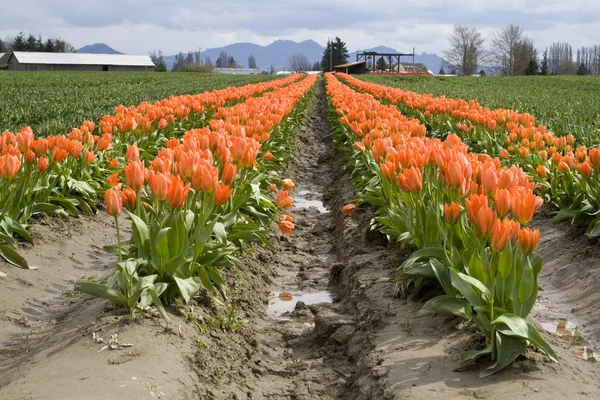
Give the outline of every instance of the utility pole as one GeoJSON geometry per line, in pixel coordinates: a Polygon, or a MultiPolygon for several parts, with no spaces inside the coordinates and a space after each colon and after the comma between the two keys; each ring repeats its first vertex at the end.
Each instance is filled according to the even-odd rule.
{"type": "Polygon", "coordinates": [[[333,70],[333,43],[329,38],[330,59],[330,72],[334,71],[333,70]]]}
{"type": "Polygon", "coordinates": [[[201,51],[201,47],[199,47],[198,56],[199,61],[199,65],[202,65],[203,64],[202,60],[201,51]]]}
{"type": "Polygon", "coordinates": [[[413,57],[413,66],[415,63],[415,47],[413,47],[413,55],[412,53],[413,57]]]}

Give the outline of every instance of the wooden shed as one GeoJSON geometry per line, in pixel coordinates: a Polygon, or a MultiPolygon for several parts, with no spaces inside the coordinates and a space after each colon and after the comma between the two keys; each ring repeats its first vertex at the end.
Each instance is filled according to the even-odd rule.
{"type": "Polygon", "coordinates": [[[335,72],[340,72],[350,74],[365,74],[367,71],[367,65],[366,61],[359,61],[355,62],[351,62],[335,66],[334,67],[335,72]]]}
{"type": "Polygon", "coordinates": [[[155,66],[149,56],[145,55],[105,54],[56,53],[38,52],[24,52],[16,51],[5,53],[0,59],[0,68],[19,71],[132,71],[136,72],[143,71],[154,71],[155,66]]]}

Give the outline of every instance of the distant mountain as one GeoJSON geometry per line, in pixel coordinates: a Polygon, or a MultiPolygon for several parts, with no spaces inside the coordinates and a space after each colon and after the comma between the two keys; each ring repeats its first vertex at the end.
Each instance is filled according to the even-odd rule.
{"type": "MultiPolygon", "coordinates": [[[[279,70],[284,69],[287,64],[290,57],[295,54],[303,54],[313,63],[321,60],[324,48],[316,42],[312,40],[307,40],[299,43],[289,40],[278,40],[266,46],[263,46],[251,43],[237,43],[222,47],[202,50],[202,59],[209,57],[215,63],[221,51],[225,51],[228,56],[233,56],[237,63],[246,68],[249,56],[253,55],[256,60],[258,68],[264,70],[269,70],[271,66],[279,70]]],[[[175,61],[175,55],[164,57],[165,63],[170,70],[175,61]]]]}
{"type": "Polygon", "coordinates": [[[96,43],[91,45],[87,45],[77,50],[77,53],[81,53],[102,54],[125,54],[118,51],[103,43],[96,43]]]}

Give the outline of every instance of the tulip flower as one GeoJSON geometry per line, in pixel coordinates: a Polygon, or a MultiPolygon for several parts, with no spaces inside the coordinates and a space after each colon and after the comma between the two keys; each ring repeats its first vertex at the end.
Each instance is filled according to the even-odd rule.
{"type": "Polygon", "coordinates": [[[152,180],[149,179],[150,186],[154,195],[157,200],[162,201],[166,199],[169,191],[169,181],[168,177],[164,174],[160,172],[152,175],[152,180]]]}
{"type": "Polygon", "coordinates": [[[591,177],[593,171],[592,170],[592,164],[589,162],[583,162],[578,165],[578,169],[581,174],[587,177],[591,177]]]}
{"type": "Polygon", "coordinates": [[[541,165],[539,165],[536,169],[536,171],[537,175],[541,178],[547,178],[548,176],[548,170],[545,166],[541,165]]]}
{"type": "Polygon", "coordinates": [[[537,247],[540,239],[540,234],[538,229],[532,231],[530,228],[524,228],[519,230],[518,237],[519,245],[523,253],[527,256],[533,253],[537,247]]]}
{"type": "Polygon", "coordinates": [[[26,163],[29,164],[33,164],[35,161],[36,153],[29,149],[25,154],[25,156],[24,158],[26,163]]]}
{"type": "Polygon", "coordinates": [[[173,208],[178,208],[182,207],[185,203],[187,196],[190,189],[190,183],[184,185],[180,177],[175,175],[170,175],[169,184],[168,183],[167,201],[169,205],[173,208]]]}
{"type": "Polygon", "coordinates": [[[283,235],[291,235],[292,231],[293,230],[295,226],[294,224],[294,220],[291,216],[287,215],[280,215],[278,224],[281,231],[283,235]]]}
{"type": "Polygon", "coordinates": [[[114,173],[108,176],[107,181],[111,186],[111,187],[115,187],[119,185],[120,184],[120,180],[117,172],[114,173]]]}
{"type": "Polygon", "coordinates": [[[459,204],[455,202],[454,202],[450,204],[444,204],[444,212],[446,220],[450,225],[455,225],[460,220],[461,208],[459,204]]]}
{"type": "Polygon", "coordinates": [[[49,166],[49,162],[48,158],[44,157],[40,157],[38,160],[36,167],[37,171],[41,172],[45,172],[48,168],[49,166]]]}
{"type": "Polygon", "coordinates": [[[357,208],[355,204],[350,203],[345,205],[344,205],[342,209],[342,210],[346,217],[347,216],[351,215],[356,209],[357,208]]]}
{"type": "Polygon", "coordinates": [[[536,205],[536,200],[537,196],[530,192],[526,192],[525,190],[515,190],[511,195],[511,210],[517,221],[523,225],[527,224],[533,217],[535,211],[536,205]]]}
{"type": "Polygon", "coordinates": [[[491,244],[492,250],[498,253],[502,252],[504,250],[510,239],[513,231],[510,221],[506,219],[503,221],[496,219],[493,225],[491,233],[491,244]]]}
{"type": "Polygon", "coordinates": [[[133,145],[129,145],[127,149],[126,154],[126,160],[129,164],[130,163],[134,161],[139,161],[139,158],[140,150],[137,146],[133,145]]]}
{"type": "Polygon", "coordinates": [[[231,185],[233,182],[236,176],[237,171],[235,165],[231,164],[232,163],[227,163],[223,168],[221,179],[223,184],[227,185],[231,185]]]}
{"type": "Polygon", "coordinates": [[[284,190],[289,191],[293,188],[295,187],[295,185],[293,181],[291,179],[287,178],[288,179],[284,179],[281,181],[281,185],[284,190]]]}
{"type": "Polygon", "coordinates": [[[477,218],[476,224],[478,229],[479,234],[483,237],[488,237],[492,230],[497,215],[495,211],[492,211],[492,209],[486,206],[480,209],[478,213],[477,218]]]}
{"type": "Polygon", "coordinates": [[[488,165],[483,169],[481,178],[481,182],[484,193],[489,196],[493,195],[496,189],[498,182],[498,178],[494,167],[488,165]]]}
{"type": "Polygon", "coordinates": [[[12,179],[18,172],[21,166],[21,162],[18,157],[8,153],[5,157],[6,157],[3,169],[3,174],[4,178],[8,179],[12,179]]]}
{"type": "Polygon", "coordinates": [[[498,189],[494,196],[494,200],[495,210],[497,211],[499,218],[503,218],[507,215],[510,210],[510,192],[506,189],[498,189]]]}
{"type": "Polygon", "coordinates": [[[136,192],[132,189],[128,187],[124,189],[121,193],[121,197],[122,201],[125,206],[126,209],[133,212],[138,204],[136,203],[137,197],[136,192]]]}
{"type": "Polygon", "coordinates": [[[230,197],[232,193],[232,189],[227,185],[226,185],[222,183],[215,188],[214,195],[214,200],[216,205],[222,205],[226,203],[230,197]]]}
{"type": "Polygon", "coordinates": [[[86,163],[86,164],[90,164],[95,160],[97,156],[96,155],[93,151],[87,151],[84,155],[84,159],[86,163]]]}
{"type": "Polygon", "coordinates": [[[470,196],[470,198],[465,200],[466,207],[468,216],[471,222],[476,223],[478,219],[478,215],[481,208],[488,207],[488,197],[484,195],[478,195],[474,194],[470,196]]]}
{"type": "Polygon", "coordinates": [[[272,153],[269,151],[268,151],[264,154],[263,159],[266,161],[270,161],[274,157],[272,153]]]}
{"type": "Polygon", "coordinates": [[[293,198],[289,196],[288,192],[284,190],[281,190],[278,194],[277,208],[291,208],[293,204],[293,198]]]}
{"type": "Polygon", "coordinates": [[[130,161],[124,169],[127,184],[130,188],[136,192],[139,192],[142,188],[144,184],[144,179],[145,175],[144,171],[144,167],[141,161],[130,161]]]}
{"type": "Polygon", "coordinates": [[[121,250],[121,246],[119,225],[118,218],[122,211],[122,202],[120,194],[118,188],[111,188],[105,192],[105,197],[104,197],[106,209],[107,213],[115,218],[116,227],[117,231],[117,236],[119,256],[119,261],[122,262],[121,250]]]}

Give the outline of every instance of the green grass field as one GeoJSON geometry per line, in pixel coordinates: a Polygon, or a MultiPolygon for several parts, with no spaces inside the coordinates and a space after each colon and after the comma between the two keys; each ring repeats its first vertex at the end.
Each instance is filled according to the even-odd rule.
{"type": "Polygon", "coordinates": [[[134,73],[116,72],[112,73],[84,72],[22,72],[0,71],[0,131],[18,131],[21,127],[29,125],[33,128],[36,135],[42,136],[68,132],[73,127],[78,127],[85,120],[90,119],[97,121],[105,114],[113,112],[115,105],[136,105],[143,101],[154,101],[174,95],[193,94],[211,90],[280,78],[274,75],[233,75],[186,73],[134,73]]]}
{"type": "Polygon", "coordinates": [[[381,75],[361,75],[363,80],[420,93],[429,93],[435,96],[443,96],[468,100],[474,100],[489,108],[505,108],[532,114],[538,122],[543,124],[556,133],[562,135],[573,133],[581,143],[596,144],[600,143],[600,76],[531,76],[509,77],[426,77],[381,75]]]}

